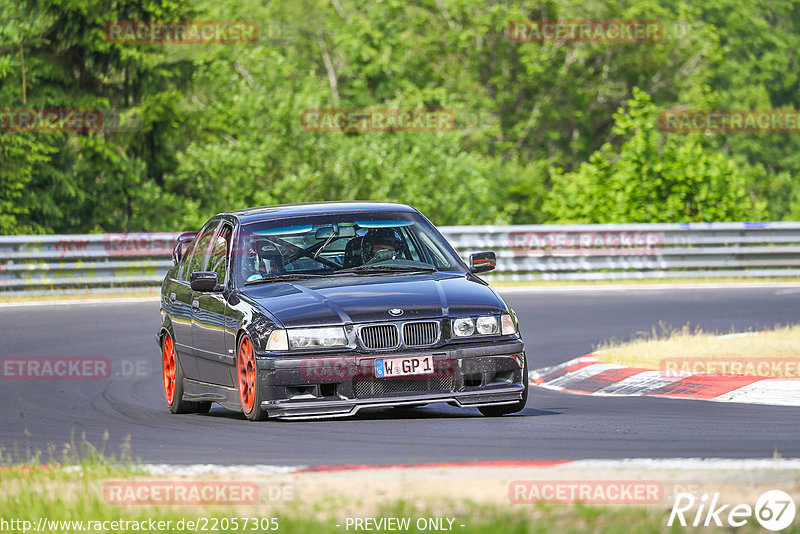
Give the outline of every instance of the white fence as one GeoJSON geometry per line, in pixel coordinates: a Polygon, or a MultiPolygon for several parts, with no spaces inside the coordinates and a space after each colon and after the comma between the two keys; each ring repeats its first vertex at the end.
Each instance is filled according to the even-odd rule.
{"type": "MultiPolygon", "coordinates": [[[[439,228],[465,260],[474,251],[495,250],[498,257],[497,269],[485,278],[497,280],[575,280],[716,277],[775,277],[800,276],[800,222],[764,222],[760,223],[680,223],[658,224],[483,226],[456,226],[439,228]]],[[[26,236],[0,236],[0,291],[17,293],[76,288],[122,288],[158,286],[168,268],[172,265],[171,252],[177,233],[151,234],[105,234],[26,236]]]]}

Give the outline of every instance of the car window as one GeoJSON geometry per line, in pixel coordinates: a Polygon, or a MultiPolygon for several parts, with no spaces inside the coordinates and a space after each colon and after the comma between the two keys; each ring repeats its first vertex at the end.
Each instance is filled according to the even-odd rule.
{"type": "Polygon", "coordinates": [[[224,284],[226,280],[227,269],[231,247],[232,227],[228,223],[223,223],[217,235],[214,239],[214,245],[210,254],[207,270],[216,272],[220,283],[224,284]]]}
{"type": "Polygon", "coordinates": [[[208,225],[195,240],[191,253],[187,258],[182,275],[182,280],[189,280],[191,272],[202,271],[204,266],[206,257],[210,251],[210,247],[218,220],[213,223],[208,225]]]}

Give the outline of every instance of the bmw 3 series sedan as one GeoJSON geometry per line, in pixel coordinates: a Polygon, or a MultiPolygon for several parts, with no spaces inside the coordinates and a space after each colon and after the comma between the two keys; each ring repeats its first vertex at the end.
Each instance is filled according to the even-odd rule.
{"type": "Polygon", "coordinates": [[[180,234],[173,252],[174,266],[166,273],[161,292],[162,323],[156,336],[162,353],[164,395],[172,413],[206,413],[215,402],[230,410],[242,411],[248,419],[342,417],[370,407],[421,406],[437,402],[465,408],[474,407],[487,417],[517,413],[526,405],[528,386],[526,358],[516,316],[494,289],[477,275],[495,268],[494,252],[474,252],[466,264],[431,223],[418,211],[401,203],[337,202],[262,207],[217,214],[198,231],[180,234]]]}

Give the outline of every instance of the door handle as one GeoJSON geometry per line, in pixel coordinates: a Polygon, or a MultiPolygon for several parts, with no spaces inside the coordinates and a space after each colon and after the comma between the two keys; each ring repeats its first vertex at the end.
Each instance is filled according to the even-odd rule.
{"type": "Polygon", "coordinates": [[[192,301],[192,307],[195,308],[199,308],[199,301],[200,300],[196,299],[192,301]]]}

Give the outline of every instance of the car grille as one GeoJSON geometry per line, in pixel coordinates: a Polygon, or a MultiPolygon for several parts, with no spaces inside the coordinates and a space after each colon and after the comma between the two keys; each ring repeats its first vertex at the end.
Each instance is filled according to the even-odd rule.
{"type": "Polygon", "coordinates": [[[439,323],[434,321],[428,321],[424,322],[412,322],[403,324],[403,340],[405,345],[410,346],[418,346],[433,345],[438,341],[439,333],[439,323]]]}
{"type": "Polygon", "coordinates": [[[368,349],[388,349],[397,347],[399,344],[399,334],[397,326],[392,323],[387,325],[381,325],[365,326],[361,328],[359,334],[362,344],[368,349]]]}
{"type": "Polygon", "coordinates": [[[353,380],[353,387],[354,393],[357,398],[361,397],[382,396],[398,393],[411,392],[449,392],[454,390],[454,378],[451,376],[437,376],[429,378],[400,378],[386,379],[362,378],[353,380]]]}

